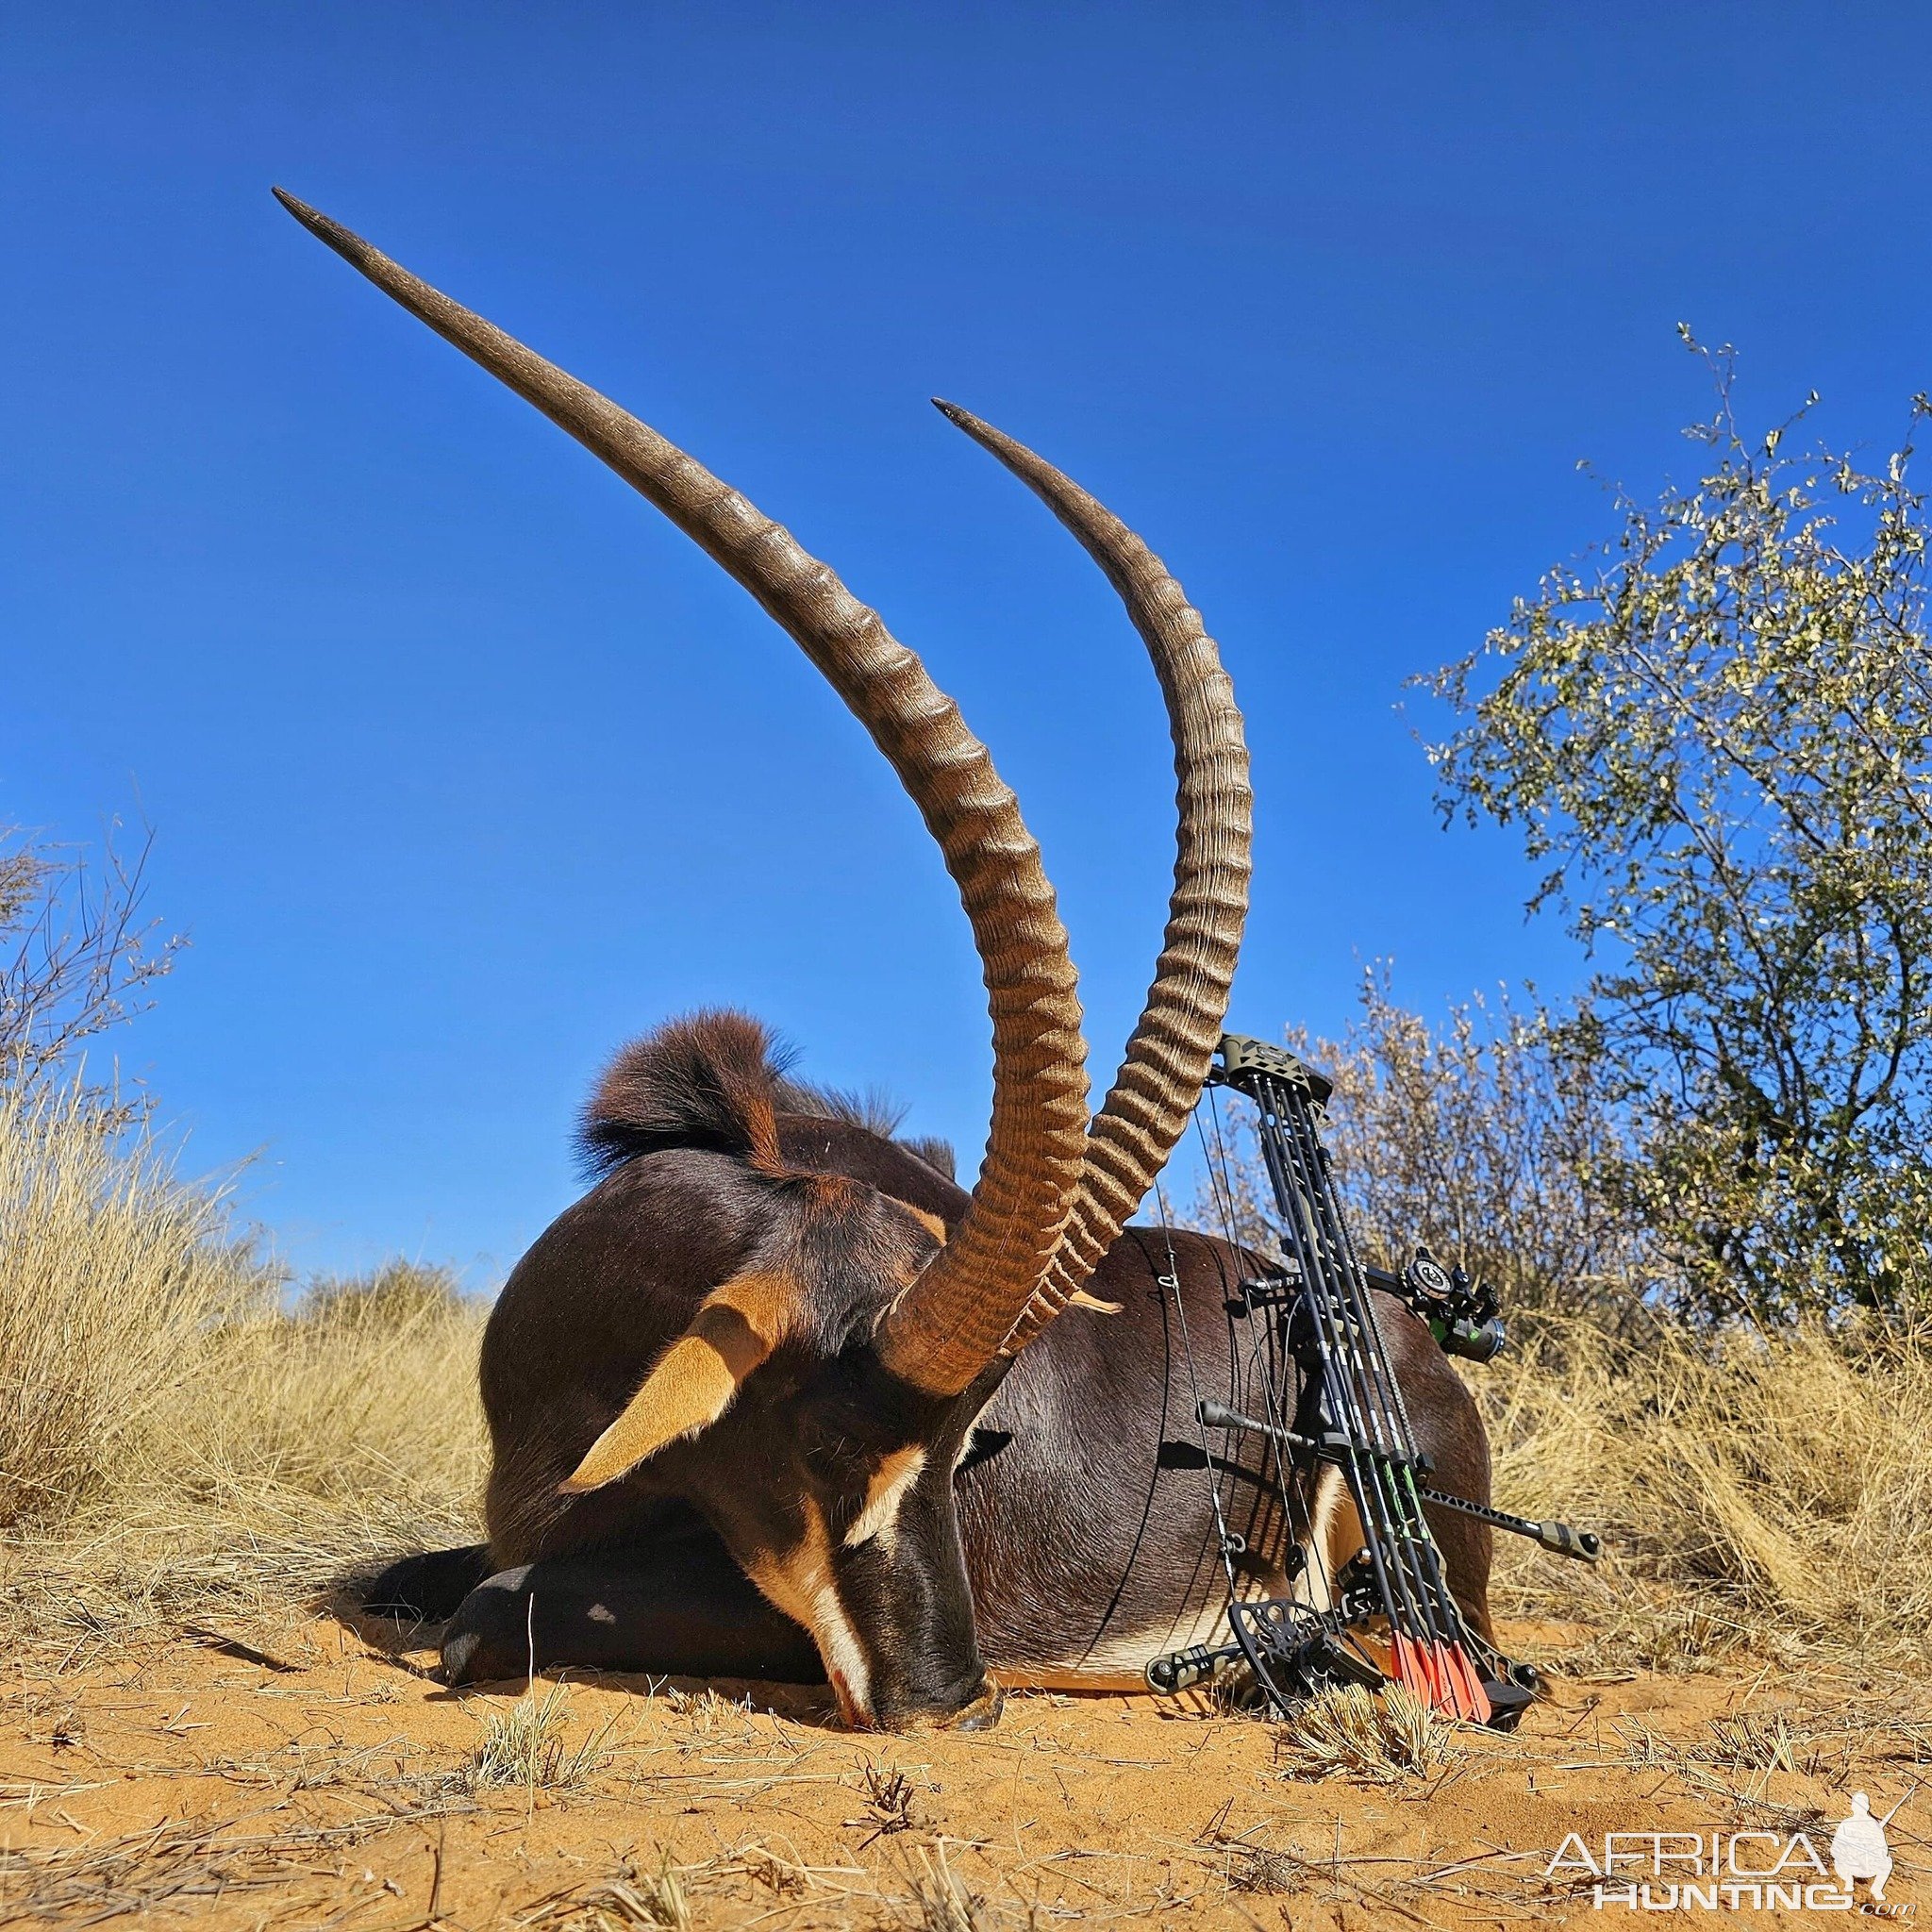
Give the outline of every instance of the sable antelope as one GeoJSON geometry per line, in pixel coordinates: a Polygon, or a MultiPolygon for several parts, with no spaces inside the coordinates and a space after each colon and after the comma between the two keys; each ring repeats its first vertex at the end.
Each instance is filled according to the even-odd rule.
{"type": "MultiPolygon", "coordinates": [[[[792,636],[870,732],[919,808],[961,893],[990,990],[995,1090],[985,1161],[969,1196],[939,1158],[786,1077],[756,1022],[716,1012],[668,1024],[619,1056],[588,1108],[580,1141],[597,1183],[539,1239],[502,1290],[484,1340],[480,1382],[493,1446],[485,1548],[434,1553],[397,1564],[370,1592],[372,1609],[450,1621],[441,1654],[452,1682],[521,1674],[527,1660],[657,1673],[828,1679],[852,1724],[991,1723],[1003,1683],[1137,1682],[1148,1657],[1208,1635],[1226,1593],[1190,1393],[1194,1385],[1242,1399],[1229,1297],[1258,1258],[1201,1234],[1126,1226],[1195,1106],[1222,1025],[1247,903],[1251,793],[1240,717],[1214,645],[1176,583],[1135,535],[1052,465],[959,408],[938,407],[1034,490],[1104,569],[1148,648],[1170,712],[1178,783],[1178,858],[1164,951],[1116,1081],[1090,1124],[1074,971],[1037,847],[988,755],[910,651],[790,535],[662,437],[315,211],[282,194],[294,216],[384,291],[582,441],[724,565],[792,636]]],[[[1236,1450],[1218,1473],[1247,1538],[1247,1580],[1258,1594],[1291,1591],[1297,1548],[1320,1545],[1329,1575],[1361,1541],[1332,1479],[1283,1499],[1236,1450]]],[[[1440,1487],[1487,1502],[1489,1452],[1474,1405],[1422,1324],[1388,1299],[1380,1308],[1399,1376],[1440,1487]]],[[[1433,1524],[1465,1614],[1487,1636],[1488,1529],[1446,1513],[1433,1524]]]]}

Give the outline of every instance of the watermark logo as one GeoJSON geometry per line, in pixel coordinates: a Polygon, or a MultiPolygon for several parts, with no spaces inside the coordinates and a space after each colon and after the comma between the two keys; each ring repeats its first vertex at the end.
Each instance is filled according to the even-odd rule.
{"type": "Polygon", "coordinates": [[[1781,1834],[1762,1829],[1609,1832],[1594,1848],[1578,1833],[1570,1834],[1552,1857],[1545,1877],[1566,1876],[1580,1891],[1588,1879],[1595,1908],[1652,1911],[1790,1910],[1850,1911],[1863,1907],[1888,1916],[1906,1917],[1912,1907],[1888,1903],[1885,1889],[1893,1870],[1885,1830],[1905,1800],[1880,1818],[1873,1815],[1866,1792],[1854,1792],[1851,1812],[1832,1832],[1828,1864],[1807,1833],[1781,1834]]]}
{"type": "Polygon", "coordinates": [[[1871,1816],[1869,1797],[1862,1790],[1853,1793],[1852,1814],[1837,1826],[1831,1841],[1832,1867],[1848,1891],[1859,1879],[1868,1882],[1874,1901],[1885,1902],[1885,1886],[1893,1869],[1885,1828],[1896,1812],[1898,1806],[1882,1820],[1871,1816]]]}

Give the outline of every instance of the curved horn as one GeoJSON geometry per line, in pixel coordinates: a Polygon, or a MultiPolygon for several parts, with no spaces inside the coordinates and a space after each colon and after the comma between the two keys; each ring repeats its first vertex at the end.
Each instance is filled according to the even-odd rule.
{"type": "Polygon", "coordinates": [[[972,925],[989,992],[994,1044],[994,1093],[987,1155],[967,1215],[898,1309],[886,1357],[896,1373],[936,1394],[958,1393],[995,1354],[1055,1253],[1082,1171],[1087,1088],[1075,979],[1053,892],[1014,799],[954,706],[878,617],[774,521],[648,426],[398,266],[351,232],[277,189],[276,196],[294,217],[393,299],[547,415],[644,495],[738,580],[801,646],[885,753],[940,845],[972,925]]]}
{"type": "Polygon", "coordinates": [[[938,408],[1034,490],[1100,564],[1147,646],[1169,711],[1177,782],[1177,858],[1163,949],[1141,1016],[1111,1090],[1091,1126],[1083,1181],[1055,1261],[1024,1310],[1003,1352],[1015,1354],[1069,1304],[1139,1205],[1170,1154],[1196,1104],[1222,1030],[1248,905],[1252,817],[1248,758],[1233,690],[1199,615],[1161,563],[1122,521],[1040,456],[962,408],[936,399],[938,408]]]}

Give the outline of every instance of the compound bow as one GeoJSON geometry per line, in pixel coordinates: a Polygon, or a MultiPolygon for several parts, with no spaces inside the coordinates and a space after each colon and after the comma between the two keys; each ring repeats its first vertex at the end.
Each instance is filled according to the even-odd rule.
{"type": "Polygon", "coordinates": [[[1533,1540],[1549,1552],[1595,1562],[1600,1541],[1560,1523],[1533,1521],[1449,1494],[1432,1484],[1430,1460],[1420,1453],[1374,1306],[1374,1290],[1392,1294],[1422,1317],[1444,1351],[1477,1362],[1492,1359],[1505,1342],[1494,1296],[1459,1268],[1448,1272],[1423,1249],[1400,1277],[1360,1263],[1331,1180],[1329,1155],[1318,1133],[1332,1084],[1292,1054],[1260,1041],[1224,1035],[1209,1087],[1228,1087],[1255,1104],[1260,1146],[1283,1234],[1278,1268],[1241,1284],[1241,1302],[1229,1308],[1251,1325],[1250,1385],[1261,1395],[1262,1417],[1195,1394],[1202,1433],[1233,1432],[1259,1438],[1282,1506],[1292,1510],[1300,1483],[1328,1465],[1340,1472],[1363,1529],[1364,1550],[1328,1582],[1326,1608],[1294,1598],[1244,1599],[1235,1579],[1244,1540],[1227,1527],[1216,1485],[1215,1510],[1229,1583],[1230,1644],[1192,1647],[1155,1658],[1145,1669],[1151,1689],[1174,1693],[1245,1660],[1263,1697],[1282,1714],[1333,1683],[1403,1683],[1432,1710],[1510,1729],[1539,1686],[1533,1667],[1512,1662],[1470,1630],[1449,1589],[1423,1505],[1442,1507],[1533,1540]],[[1387,1664],[1360,1641],[1370,1624],[1387,1632],[1387,1664]]]}

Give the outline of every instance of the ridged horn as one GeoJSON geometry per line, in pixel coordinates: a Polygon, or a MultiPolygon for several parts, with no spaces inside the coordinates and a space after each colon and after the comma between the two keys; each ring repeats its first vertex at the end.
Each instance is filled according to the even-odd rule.
{"type": "Polygon", "coordinates": [[[1246,915],[1251,867],[1252,794],[1241,718],[1213,641],[1181,588],[1143,542],[1117,517],[1040,456],[961,408],[936,399],[937,408],[1030,487],[1095,559],[1122,599],[1153,660],[1169,713],[1177,784],[1177,852],[1169,919],[1156,974],[1114,1083],[1090,1129],[1083,1179],[1058,1253],[1007,1341],[1004,1353],[1015,1353],[1068,1306],[1139,1205],[1168,1158],[1196,1104],[1221,1034],[1246,915]]]}
{"type": "Polygon", "coordinates": [[[996,1353],[1054,1257],[1083,1170],[1087,1086],[1075,980],[1053,891],[1014,798],[954,706],[878,617],[775,523],[656,431],[402,268],[348,230],[277,189],[276,196],[294,217],[377,287],[549,417],[634,487],[747,589],[816,665],[887,757],[941,847],[971,924],[988,989],[994,1043],[994,1091],[986,1158],[966,1217],[901,1306],[890,1335],[889,1365],[908,1379],[939,1395],[960,1391],[996,1353]]]}

